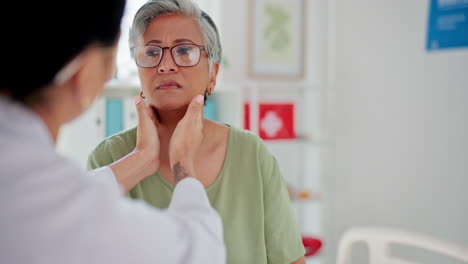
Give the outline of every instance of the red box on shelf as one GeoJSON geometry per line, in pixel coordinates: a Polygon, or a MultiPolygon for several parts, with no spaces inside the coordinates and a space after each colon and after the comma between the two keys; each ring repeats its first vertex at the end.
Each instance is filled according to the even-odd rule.
{"type": "MultiPolygon", "coordinates": [[[[259,108],[258,113],[259,113],[258,122],[259,136],[263,139],[269,140],[278,139],[296,139],[294,124],[294,103],[258,103],[259,108]]],[[[250,103],[244,103],[244,129],[250,130],[250,103]]]]}

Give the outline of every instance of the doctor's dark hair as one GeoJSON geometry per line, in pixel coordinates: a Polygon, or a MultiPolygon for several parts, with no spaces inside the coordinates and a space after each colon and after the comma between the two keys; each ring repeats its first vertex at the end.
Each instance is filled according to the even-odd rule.
{"type": "Polygon", "coordinates": [[[197,4],[190,0],[150,0],[140,8],[135,15],[132,26],[130,30],[129,41],[129,46],[132,53],[132,48],[138,45],[144,45],[141,41],[142,36],[146,30],[150,22],[155,18],[163,15],[172,14],[181,14],[193,18],[199,26],[203,36],[204,41],[203,45],[206,47],[209,63],[209,73],[212,69],[213,63],[220,63],[222,55],[222,48],[219,35],[218,30],[214,22],[209,15],[200,9],[197,4]]]}
{"type": "Polygon", "coordinates": [[[89,46],[94,45],[105,47],[110,47],[117,42],[120,32],[120,27],[125,5],[125,0],[82,0],[78,1],[30,1],[26,4],[22,1],[7,1],[2,7],[4,13],[21,14],[14,23],[5,16],[0,17],[0,22],[3,26],[1,32],[2,36],[0,56],[3,71],[0,90],[15,100],[23,102],[30,100],[42,93],[45,87],[51,83],[58,72],[68,63],[89,46]]]}

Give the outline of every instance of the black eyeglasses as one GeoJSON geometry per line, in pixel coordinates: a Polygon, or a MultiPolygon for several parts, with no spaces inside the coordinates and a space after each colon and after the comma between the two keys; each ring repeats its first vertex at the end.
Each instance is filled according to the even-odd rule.
{"type": "Polygon", "coordinates": [[[198,64],[200,60],[201,51],[206,49],[204,46],[192,44],[181,44],[171,47],[162,47],[155,45],[138,46],[133,48],[132,49],[137,65],[143,68],[150,68],[157,67],[162,60],[164,53],[164,49],[169,49],[173,60],[175,64],[181,67],[190,67],[194,66],[198,64]]]}

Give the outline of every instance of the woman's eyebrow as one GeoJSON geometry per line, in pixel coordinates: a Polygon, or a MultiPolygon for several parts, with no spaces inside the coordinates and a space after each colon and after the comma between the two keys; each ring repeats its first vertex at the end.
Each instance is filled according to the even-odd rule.
{"type": "Polygon", "coordinates": [[[155,44],[160,44],[163,42],[159,40],[152,40],[148,42],[144,45],[155,44]]]}
{"type": "Polygon", "coordinates": [[[185,42],[189,42],[194,43],[192,40],[188,39],[176,39],[173,43],[177,44],[180,43],[185,42]]]}
{"type": "MultiPolygon", "coordinates": [[[[195,43],[192,40],[183,38],[181,39],[177,39],[172,42],[175,44],[177,44],[185,42],[195,43]]],[[[150,41],[145,44],[145,45],[156,44],[162,44],[162,41],[160,40],[150,40],[150,41]]]]}

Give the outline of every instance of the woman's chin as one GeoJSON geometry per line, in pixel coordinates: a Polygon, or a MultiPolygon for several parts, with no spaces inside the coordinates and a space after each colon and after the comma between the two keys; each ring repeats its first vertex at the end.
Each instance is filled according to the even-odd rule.
{"type": "Polygon", "coordinates": [[[170,111],[185,110],[188,106],[188,104],[184,102],[170,102],[167,101],[163,102],[159,102],[153,106],[159,111],[165,112],[170,111]]]}

